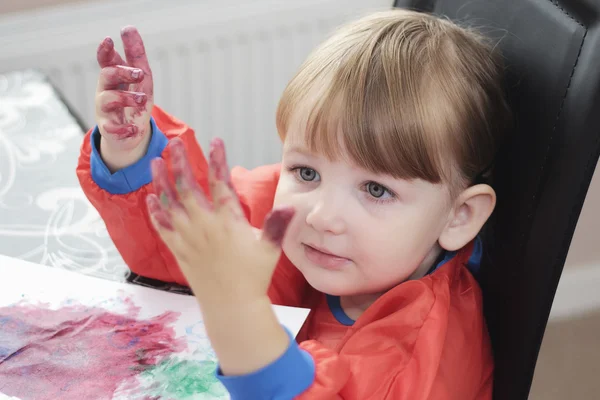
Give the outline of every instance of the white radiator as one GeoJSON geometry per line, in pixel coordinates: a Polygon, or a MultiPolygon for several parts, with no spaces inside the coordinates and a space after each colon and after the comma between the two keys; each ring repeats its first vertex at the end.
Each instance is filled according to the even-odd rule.
{"type": "Polygon", "coordinates": [[[95,58],[97,45],[106,36],[111,36],[121,50],[119,31],[121,27],[129,24],[137,26],[144,39],[155,79],[155,102],[193,127],[201,144],[205,147],[212,136],[220,136],[226,141],[231,164],[242,165],[249,168],[262,164],[279,161],[280,144],[275,127],[275,110],[278,99],[285,85],[313,47],[323,40],[334,27],[347,20],[370,11],[390,8],[393,0],[240,0],[235,2],[228,0],[122,0],[118,1],[90,2],[0,18],[0,73],[27,68],[36,68],[46,73],[89,127],[94,124],[94,94],[99,70],[95,58]]]}

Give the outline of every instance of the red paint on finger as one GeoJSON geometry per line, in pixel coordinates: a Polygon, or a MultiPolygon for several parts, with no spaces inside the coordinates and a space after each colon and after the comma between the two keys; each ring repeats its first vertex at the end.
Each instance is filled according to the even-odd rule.
{"type": "Polygon", "coordinates": [[[102,112],[107,113],[114,113],[119,116],[121,115],[125,107],[134,107],[140,104],[145,104],[147,100],[146,96],[143,94],[133,94],[125,92],[118,92],[118,98],[113,101],[108,102],[102,105],[101,108],[102,112]]]}
{"type": "Polygon", "coordinates": [[[272,210],[267,216],[264,223],[263,234],[265,238],[276,246],[281,247],[285,233],[295,213],[294,207],[280,207],[272,210]]]}
{"type": "Polygon", "coordinates": [[[146,57],[146,54],[144,45],[140,35],[136,28],[132,26],[125,26],[121,31],[121,36],[123,41],[124,47],[128,61],[140,60],[146,57]]]}
{"type": "Polygon", "coordinates": [[[161,158],[156,158],[152,160],[151,166],[153,178],[153,182],[155,190],[162,203],[165,203],[163,207],[171,207],[177,205],[177,195],[169,179],[167,167],[163,159],[161,158]]]}
{"type": "Polygon", "coordinates": [[[146,94],[142,93],[121,93],[120,96],[121,100],[132,106],[137,106],[145,104],[147,100],[147,98],[146,94]],[[131,100],[133,100],[133,103],[131,103],[131,100]]]}
{"type": "Polygon", "coordinates": [[[221,207],[226,205],[237,199],[235,199],[231,196],[224,196],[218,200],[218,205],[221,207]]]}
{"type": "MultiPolygon", "coordinates": [[[[117,111],[121,110],[126,106],[121,101],[117,100],[103,104],[101,107],[101,111],[105,113],[117,112],[117,111]]],[[[120,115],[120,112],[116,114],[120,115]]],[[[120,117],[119,120],[121,119],[120,117]]]]}
{"type": "Polygon", "coordinates": [[[173,230],[173,224],[172,226],[170,215],[163,209],[157,196],[153,194],[149,194],[146,198],[146,202],[149,214],[153,217],[162,228],[169,230],[173,230]]]}
{"type": "Polygon", "coordinates": [[[132,26],[126,26],[121,31],[121,37],[123,42],[125,54],[127,61],[130,66],[142,69],[146,75],[143,80],[139,85],[139,90],[145,92],[153,100],[153,84],[152,73],[148,61],[144,44],[140,35],[136,28],[132,26]]]}
{"type": "Polygon", "coordinates": [[[142,114],[146,113],[146,101],[144,101],[142,106],[138,106],[134,107],[133,108],[131,115],[132,118],[137,118],[142,116],[142,114]]]}
{"type": "Polygon", "coordinates": [[[126,139],[137,136],[139,133],[139,128],[134,125],[124,125],[117,123],[110,122],[103,125],[103,129],[106,133],[117,136],[117,139],[126,139]]]}
{"type": "Polygon", "coordinates": [[[180,138],[174,138],[169,142],[168,149],[171,159],[171,169],[174,178],[177,191],[182,194],[190,191],[193,193],[200,205],[208,209],[213,209],[202,189],[197,183],[193,174],[192,168],[187,156],[184,143],[180,138]]]}
{"type": "Polygon", "coordinates": [[[114,43],[110,37],[106,37],[99,45],[97,51],[97,60],[101,68],[103,68],[110,65],[109,64],[112,59],[112,51],[114,48],[114,43]]]}
{"type": "Polygon", "coordinates": [[[171,155],[172,167],[175,180],[182,190],[192,190],[195,188],[196,184],[191,167],[188,160],[183,141],[178,138],[174,138],[169,144],[169,150],[171,155]]]}
{"type": "Polygon", "coordinates": [[[100,44],[97,51],[97,59],[98,63],[101,68],[117,65],[126,65],[125,61],[121,57],[114,49],[114,42],[110,37],[106,37],[100,44]]]}
{"type": "Polygon", "coordinates": [[[102,69],[101,74],[101,80],[104,84],[104,90],[115,89],[121,85],[126,85],[138,83],[143,79],[143,72],[141,69],[122,66],[110,66],[102,69]]]}
{"type": "Polygon", "coordinates": [[[211,141],[210,146],[209,162],[210,170],[210,184],[214,191],[215,183],[219,181],[225,183],[229,189],[231,196],[227,195],[224,195],[225,199],[214,199],[220,207],[221,205],[229,204],[233,216],[240,220],[245,218],[245,214],[231,180],[231,175],[227,163],[224,145],[224,143],[221,138],[216,138],[211,141]],[[234,203],[230,203],[232,199],[234,203]]]}
{"type": "Polygon", "coordinates": [[[229,180],[229,173],[226,158],[224,146],[224,142],[220,138],[216,138],[211,141],[210,146],[209,160],[210,166],[214,173],[217,180],[228,182],[229,180]]]}

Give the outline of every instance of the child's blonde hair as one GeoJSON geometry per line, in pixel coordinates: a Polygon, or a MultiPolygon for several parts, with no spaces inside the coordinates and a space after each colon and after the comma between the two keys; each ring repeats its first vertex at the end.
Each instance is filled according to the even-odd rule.
{"type": "Polygon", "coordinates": [[[497,146],[510,118],[502,83],[502,63],[493,46],[474,32],[432,15],[398,9],[374,14],[343,26],[331,37],[314,51],[285,89],[278,106],[276,123],[281,138],[285,139],[293,119],[302,121],[300,127],[308,149],[331,159],[339,159],[345,153],[359,166],[376,173],[384,173],[403,179],[419,178],[432,183],[448,182],[451,194],[466,186],[493,161],[497,146]]]}

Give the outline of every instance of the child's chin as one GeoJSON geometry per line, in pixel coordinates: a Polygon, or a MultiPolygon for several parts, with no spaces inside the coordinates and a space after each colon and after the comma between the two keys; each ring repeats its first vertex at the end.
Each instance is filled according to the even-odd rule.
{"type": "Polygon", "coordinates": [[[353,287],[338,277],[337,279],[326,276],[322,273],[311,271],[303,274],[308,283],[315,289],[320,292],[333,296],[344,296],[353,294],[355,291],[353,287]]]}

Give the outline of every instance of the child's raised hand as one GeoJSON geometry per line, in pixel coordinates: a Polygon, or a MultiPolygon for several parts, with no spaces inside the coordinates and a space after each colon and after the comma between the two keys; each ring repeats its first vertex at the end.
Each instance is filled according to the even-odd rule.
{"type": "Polygon", "coordinates": [[[150,194],[147,198],[147,205],[154,225],[162,239],[172,252],[196,296],[202,304],[217,302],[231,304],[265,298],[273,272],[281,253],[281,244],[286,230],[294,214],[294,210],[289,207],[274,209],[265,219],[262,235],[258,235],[247,221],[231,183],[222,140],[216,139],[211,142],[209,183],[213,201],[210,202],[194,179],[186,155],[183,142],[174,138],[168,145],[171,163],[170,168],[175,185],[171,183],[165,162],[160,158],[154,160],[152,166],[154,188],[157,194],[150,194]]]}
{"type": "Polygon", "coordinates": [[[97,87],[95,102],[96,108],[96,120],[101,136],[101,154],[110,169],[116,170],[136,162],[145,152],[150,136],[150,120],[153,103],[153,79],[142,39],[136,28],[130,26],[122,29],[121,36],[123,43],[126,58],[125,62],[115,49],[113,40],[107,36],[98,47],[97,60],[101,69],[97,87]]]}

